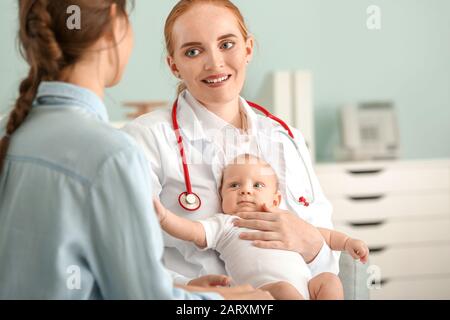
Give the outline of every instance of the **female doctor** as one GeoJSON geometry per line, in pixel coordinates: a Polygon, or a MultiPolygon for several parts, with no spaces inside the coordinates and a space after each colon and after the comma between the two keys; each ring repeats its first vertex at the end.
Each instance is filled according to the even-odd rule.
{"type": "MultiPolygon", "coordinates": [[[[259,231],[241,234],[242,239],[253,241],[254,245],[263,248],[274,248],[299,252],[310,266],[313,276],[323,273],[329,276],[338,272],[338,255],[331,252],[315,226],[331,228],[331,206],[324,196],[312,168],[310,158],[302,136],[298,131],[256,112],[247,101],[240,97],[246,75],[247,66],[253,55],[254,39],[249,34],[239,9],[227,0],[180,0],[171,12],[165,23],[165,38],[168,54],[167,61],[172,73],[181,80],[177,99],[171,109],[161,109],[140,117],[126,126],[124,130],[133,136],[143,148],[149,163],[155,192],[165,206],[177,214],[190,219],[202,219],[221,211],[218,190],[221,167],[235,155],[248,152],[257,153],[272,164],[280,178],[280,187],[284,201],[283,209],[271,209],[267,212],[241,213],[238,226],[259,231]]],[[[165,266],[169,268],[176,283],[207,286],[215,284],[213,274],[226,274],[223,264],[214,251],[200,251],[192,244],[175,239],[165,235],[165,266]]]]}
{"type": "Polygon", "coordinates": [[[173,287],[173,281],[161,263],[163,245],[160,228],[147,194],[152,192],[144,155],[127,135],[110,127],[103,99],[105,87],[116,85],[121,78],[131,52],[133,40],[132,28],[128,20],[126,0],[89,1],[85,0],[25,0],[19,2],[20,31],[19,36],[22,52],[29,66],[28,76],[21,82],[18,99],[8,119],[0,124],[0,245],[0,299],[217,299],[221,296],[228,299],[270,299],[268,293],[245,286],[234,288],[210,288],[186,287],[191,293],[173,287]],[[82,13],[82,29],[66,28],[67,8],[76,5],[82,13]]]}

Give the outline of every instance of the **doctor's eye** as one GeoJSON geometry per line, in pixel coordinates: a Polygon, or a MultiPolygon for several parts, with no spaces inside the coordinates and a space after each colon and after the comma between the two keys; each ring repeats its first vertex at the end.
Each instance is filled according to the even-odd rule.
{"type": "Polygon", "coordinates": [[[261,188],[265,187],[264,183],[258,182],[254,184],[254,187],[257,188],[261,188]]]}
{"type": "Polygon", "coordinates": [[[199,55],[200,54],[200,50],[198,49],[190,49],[185,52],[185,56],[190,57],[195,57],[199,55]]]}
{"type": "Polygon", "coordinates": [[[235,43],[231,41],[227,41],[223,43],[222,43],[220,47],[222,49],[232,49],[230,48],[234,47],[235,43]]]}

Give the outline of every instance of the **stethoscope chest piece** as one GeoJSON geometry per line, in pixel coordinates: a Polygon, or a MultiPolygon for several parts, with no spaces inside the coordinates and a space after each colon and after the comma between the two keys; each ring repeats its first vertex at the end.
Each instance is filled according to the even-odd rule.
{"type": "Polygon", "coordinates": [[[199,197],[199,196],[194,193],[187,194],[189,193],[185,192],[184,192],[179,195],[178,200],[180,205],[186,210],[191,211],[195,211],[199,209],[201,205],[201,201],[199,197]]]}

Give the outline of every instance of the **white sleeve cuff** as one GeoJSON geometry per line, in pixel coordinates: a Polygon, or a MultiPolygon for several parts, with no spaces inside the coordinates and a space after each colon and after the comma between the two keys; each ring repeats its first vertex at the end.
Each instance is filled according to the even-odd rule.
{"type": "Polygon", "coordinates": [[[199,292],[195,293],[198,294],[204,297],[208,300],[225,300],[224,297],[217,293],[213,292],[204,292],[198,293],[199,292]]]}
{"type": "Polygon", "coordinates": [[[206,241],[206,247],[204,248],[198,248],[199,250],[204,251],[209,249],[214,248],[212,244],[213,240],[213,233],[214,231],[211,224],[212,222],[212,220],[197,220],[197,222],[200,222],[204,228],[206,241]]]}
{"type": "Polygon", "coordinates": [[[173,271],[169,270],[168,270],[172,278],[174,284],[183,285],[188,285],[188,282],[192,280],[192,279],[179,274],[173,271]]]}
{"type": "Polygon", "coordinates": [[[339,262],[340,252],[331,250],[328,245],[324,241],[323,245],[315,259],[308,264],[312,275],[312,277],[324,272],[330,272],[337,275],[339,272],[339,262]]]}

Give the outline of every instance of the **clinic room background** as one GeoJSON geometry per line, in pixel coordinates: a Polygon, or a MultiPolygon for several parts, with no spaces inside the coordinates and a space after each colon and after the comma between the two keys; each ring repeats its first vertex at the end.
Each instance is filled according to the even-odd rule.
{"type": "MultiPolygon", "coordinates": [[[[244,93],[247,98],[258,102],[272,71],[309,69],[313,77],[316,153],[318,161],[333,161],[335,145],[339,143],[338,110],[343,104],[375,100],[388,100],[394,102],[398,115],[402,158],[411,159],[445,157],[450,157],[450,35],[450,2],[446,0],[401,0],[391,1],[343,0],[339,1],[323,0],[235,0],[236,4],[241,8],[257,41],[255,57],[250,67],[244,93]],[[367,26],[368,15],[367,8],[376,4],[381,10],[381,29],[370,30],[367,26]]],[[[135,33],[135,48],[123,81],[119,86],[109,91],[106,101],[112,121],[123,120],[126,110],[122,105],[123,101],[157,100],[173,100],[176,83],[165,64],[164,58],[163,23],[170,9],[176,1],[172,0],[143,1],[137,0],[132,16],[135,33]]],[[[0,113],[5,113],[7,107],[13,103],[21,77],[25,75],[25,65],[14,48],[17,25],[15,0],[0,1],[0,34],[3,45],[0,54],[0,113]]]]}
{"type": "MultiPolygon", "coordinates": [[[[371,248],[371,263],[379,267],[384,288],[371,291],[371,298],[450,298],[450,8],[449,0],[233,0],[240,8],[257,43],[254,59],[250,65],[243,96],[284,115],[298,111],[312,122],[300,125],[302,130],[311,131],[310,146],[315,156],[317,174],[325,193],[333,204],[335,227],[366,240],[371,248]],[[295,89],[302,85],[307,99],[297,106],[299,95],[295,89]],[[293,109],[286,109],[289,103],[293,109]]],[[[135,33],[135,47],[123,81],[116,87],[107,91],[106,102],[111,119],[115,124],[127,121],[126,114],[131,111],[123,103],[134,102],[174,101],[177,83],[165,63],[163,31],[164,21],[176,0],[137,0],[131,17],[135,33]]],[[[0,5],[0,114],[5,115],[16,97],[19,83],[27,68],[19,55],[15,41],[17,27],[17,0],[1,0],[0,5]]]]}

